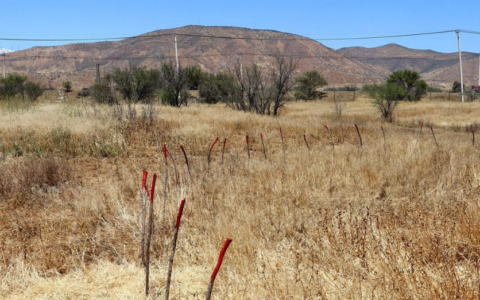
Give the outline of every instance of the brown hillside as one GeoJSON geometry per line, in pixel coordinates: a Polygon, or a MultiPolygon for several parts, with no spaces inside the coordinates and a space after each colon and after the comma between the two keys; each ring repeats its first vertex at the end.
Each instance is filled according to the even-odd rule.
{"type": "MultiPolygon", "coordinates": [[[[456,80],[460,80],[460,76],[458,60],[458,53],[442,53],[429,50],[419,50],[407,48],[396,44],[388,44],[383,46],[374,48],[356,47],[350,47],[337,50],[338,53],[348,58],[351,58],[369,64],[375,65],[386,69],[392,72],[394,71],[406,69],[414,70],[420,73],[422,77],[431,83],[451,83],[456,80]]],[[[463,68],[463,74],[466,85],[473,84],[478,82],[478,54],[467,52],[462,52],[463,68]]]]}
{"type": "Polygon", "coordinates": [[[183,66],[197,64],[208,71],[215,72],[224,71],[231,67],[243,52],[243,60],[245,64],[256,62],[262,65],[268,65],[272,54],[279,52],[285,55],[301,58],[299,72],[315,69],[320,71],[327,79],[330,84],[336,84],[376,82],[388,76],[388,71],[380,67],[367,64],[356,60],[344,58],[341,54],[315,41],[301,36],[269,30],[255,30],[243,28],[227,27],[186,26],[179,28],[155,31],[136,37],[114,42],[83,43],[52,47],[37,47],[7,55],[8,72],[17,72],[25,74],[46,84],[59,87],[64,80],[71,80],[77,88],[94,84],[95,66],[98,62],[101,66],[101,72],[107,72],[114,67],[124,67],[130,64],[157,67],[164,61],[174,58],[174,38],[171,33],[198,35],[221,36],[248,39],[234,39],[191,36],[178,36],[178,47],[180,62],[183,66]]]}

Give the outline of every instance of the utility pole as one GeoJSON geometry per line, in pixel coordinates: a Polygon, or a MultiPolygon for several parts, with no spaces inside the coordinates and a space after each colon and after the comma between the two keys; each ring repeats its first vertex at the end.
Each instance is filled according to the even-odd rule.
{"type": "Polygon", "coordinates": [[[175,36],[175,51],[176,63],[176,67],[177,77],[179,74],[179,65],[178,56],[177,41],[177,37],[175,34],[174,38],[175,36]]]}
{"type": "Polygon", "coordinates": [[[460,38],[460,30],[456,30],[457,37],[458,41],[458,45],[459,61],[460,68],[461,86],[461,98],[463,104],[464,102],[464,87],[463,78],[462,61],[461,53],[460,38]]]}
{"type": "Polygon", "coordinates": [[[240,55],[240,75],[242,81],[243,79],[243,52],[241,52],[240,55]]]}
{"type": "Polygon", "coordinates": [[[100,82],[100,64],[97,63],[96,66],[96,83],[99,84],[100,82]]]}
{"type": "Polygon", "coordinates": [[[5,62],[6,52],[4,52],[3,55],[3,76],[5,80],[6,78],[6,66],[5,62]]]}
{"type": "Polygon", "coordinates": [[[478,84],[480,87],[480,51],[479,54],[479,73],[478,84]]]}
{"type": "MultiPolygon", "coordinates": [[[[179,78],[179,67],[178,54],[177,41],[177,37],[176,35],[174,36],[175,42],[175,49],[176,65],[176,70],[177,78],[179,78]]],[[[177,101],[180,105],[181,101],[180,103],[180,99],[181,97],[179,92],[178,96],[177,101]]]]}

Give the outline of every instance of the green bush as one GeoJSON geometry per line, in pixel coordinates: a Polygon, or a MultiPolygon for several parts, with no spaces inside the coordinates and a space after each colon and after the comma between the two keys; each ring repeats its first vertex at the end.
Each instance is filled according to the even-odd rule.
{"type": "Polygon", "coordinates": [[[12,99],[18,97],[24,100],[34,101],[43,93],[43,89],[37,84],[29,81],[27,81],[27,77],[22,75],[16,74],[11,74],[5,78],[0,80],[0,99],[4,100],[7,99],[12,99]]]}
{"type": "Polygon", "coordinates": [[[65,92],[68,93],[72,91],[72,85],[70,81],[64,81],[62,84],[63,87],[65,92]]]}

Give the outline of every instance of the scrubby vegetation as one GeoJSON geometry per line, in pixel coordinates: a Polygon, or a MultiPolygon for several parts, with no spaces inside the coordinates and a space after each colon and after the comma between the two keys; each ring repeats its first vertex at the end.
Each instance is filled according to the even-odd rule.
{"type": "Polygon", "coordinates": [[[179,109],[157,104],[130,103],[130,113],[127,105],[102,105],[91,99],[75,102],[54,103],[55,99],[44,100],[29,111],[9,111],[0,106],[0,271],[2,297],[9,299],[64,298],[142,298],[144,277],[140,251],[142,170],[158,174],[159,182],[154,197],[155,226],[151,247],[151,299],[163,292],[179,200],[187,198],[172,276],[171,298],[203,298],[220,248],[227,237],[233,240],[216,283],[214,295],[217,299],[317,299],[409,298],[416,299],[470,299],[478,297],[479,278],[477,259],[480,247],[477,231],[480,215],[477,206],[479,187],[478,142],[473,146],[472,133],[477,128],[480,103],[429,102],[405,102],[396,108],[394,122],[385,124],[364,94],[355,101],[344,102],[347,108],[338,119],[331,96],[323,101],[290,103],[280,109],[280,116],[276,118],[236,111],[222,105],[193,104],[179,109]],[[227,141],[222,161],[223,144],[218,143],[212,150],[210,165],[207,161],[208,148],[217,136],[227,141]],[[419,121],[435,128],[436,141],[425,131],[419,136],[419,121]],[[180,146],[184,146],[189,158],[192,176],[188,172],[180,146]],[[161,152],[163,143],[168,149],[167,170],[161,152]],[[363,141],[362,149],[353,124],[358,125],[363,141]],[[249,133],[250,160],[246,148],[245,135],[249,133]],[[281,126],[285,142],[284,153],[279,131],[281,126]],[[324,125],[331,129],[334,147],[324,125]],[[266,149],[267,160],[264,156],[260,132],[266,149]]]}

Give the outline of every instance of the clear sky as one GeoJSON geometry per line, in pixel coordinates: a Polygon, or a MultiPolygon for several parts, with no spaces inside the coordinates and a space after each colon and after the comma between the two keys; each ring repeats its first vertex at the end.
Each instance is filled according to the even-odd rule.
{"type": "MultiPolygon", "coordinates": [[[[111,0],[58,1],[44,0],[9,1],[2,0],[0,38],[87,38],[133,36],[160,29],[174,28],[186,25],[212,25],[235,26],[259,29],[270,29],[303,35],[312,38],[326,38],[388,35],[460,29],[480,31],[480,1],[476,0],[453,1],[437,0],[408,0],[398,1],[392,0],[336,1],[290,1],[278,0],[274,1],[250,0],[238,1],[218,0],[153,1],[139,0],[135,1],[111,0]]],[[[457,40],[454,32],[441,35],[371,40],[333,41],[320,41],[327,46],[336,49],[349,46],[375,47],[389,43],[397,43],[410,48],[421,49],[430,49],[442,52],[457,52],[457,40]]],[[[480,35],[470,34],[461,34],[462,51],[480,52],[480,35]]],[[[0,41],[0,48],[23,49],[35,46],[42,46],[62,44],[57,42],[36,42],[0,41]]]]}

